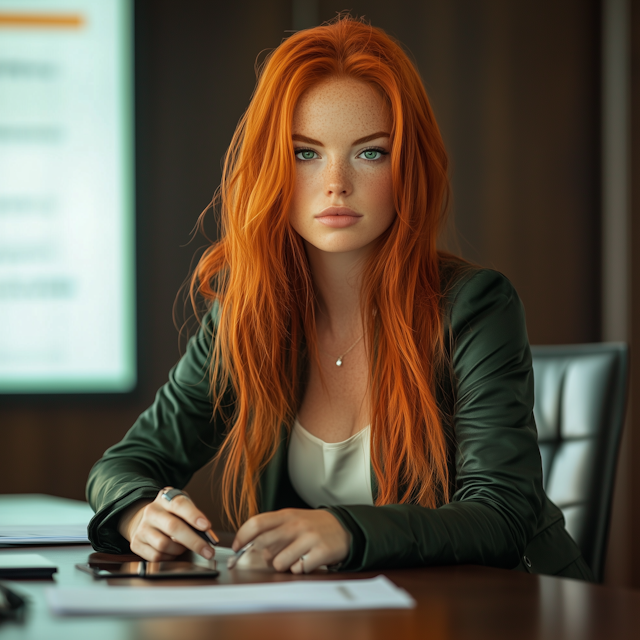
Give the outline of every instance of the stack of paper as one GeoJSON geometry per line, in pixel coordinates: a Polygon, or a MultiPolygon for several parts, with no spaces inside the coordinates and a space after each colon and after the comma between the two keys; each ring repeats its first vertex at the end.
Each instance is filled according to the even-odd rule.
{"type": "Polygon", "coordinates": [[[415,602],[407,592],[399,588],[384,576],[379,576],[373,579],[333,581],[306,580],[276,583],[187,587],[137,587],[111,586],[107,588],[67,587],[46,589],[46,598],[51,611],[60,615],[117,615],[140,616],[199,615],[248,613],[275,611],[302,611],[380,609],[389,608],[397,609],[414,608],[415,602]]]}
{"type": "Polygon", "coordinates": [[[87,526],[93,514],[91,507],[84,502],[39,494],[21,494],[16,495],[0,495],[0,546],[33,544],[44,545],[60,543],[88,543],[87,526]]]}

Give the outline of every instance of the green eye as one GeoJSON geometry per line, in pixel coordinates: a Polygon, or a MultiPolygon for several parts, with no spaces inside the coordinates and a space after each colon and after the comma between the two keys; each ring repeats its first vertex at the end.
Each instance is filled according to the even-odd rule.
{"type": "Polygon", "coordinates": [[[388,152],[381,149],[370,148],[372,149],[367,149],[362,152],[359,156],[366,160],[371,161],[379,160],[383,156],[388,155],[388,152]]]}
{"type": "Polygon", "coordinates": [[[315,151],[308,149],[301,149],[296,152],[295,156],[301,160],[313,160],[317,154],[316,153],[315,151]]]}

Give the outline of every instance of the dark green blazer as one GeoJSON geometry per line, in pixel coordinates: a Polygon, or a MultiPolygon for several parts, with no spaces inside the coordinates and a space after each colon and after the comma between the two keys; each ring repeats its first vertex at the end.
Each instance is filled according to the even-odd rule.
{"type": "MultiPolygon", "coordinates": [[[[562,512],[547,498],[542,486],[542,469],[533,414],[534,388],[532,366],[522,304],[510,282],[501,274],[491,270],[455,267],[455,263],[443,263],[442,280],[446,294],[443,308],[452,374],[442,376],[438,399],[449,432],[452,486],[452,501],[433,509],[405,503],[382,506],[344,505],[327,507],[352,535],[351,549],[342,569],[356,570],[467,563],[592,579],[578,548],[565,530],[562,512]]],[[[89,537],[96,551],[119,553],[129,551],[128,542],[116,531],[120,513],[137,499],[153,499],[163,486],[185,487],[193,474],[215,456],[223,437],[223,418],[213,415],[208,376],[208,357],[215,329],[214,312],[190,341],[185,355],[169,374],[169,380],[158,392],[154,404],[142,414],[121,442],[110,448],[91,470],[86,495],[96,514],[89,526],[89,537]]],[[[287,470],[288,427],[283,425],[280,446],[259,480],[260,510],[269,511],[286,507],[308,508],[292,487],[287,470]]],[[[235,399],[229,390],[224,403],[232,407],[235,399]]]]}

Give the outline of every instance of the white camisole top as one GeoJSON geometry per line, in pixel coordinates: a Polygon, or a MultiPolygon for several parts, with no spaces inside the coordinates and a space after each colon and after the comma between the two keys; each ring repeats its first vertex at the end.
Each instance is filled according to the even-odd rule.
{"type": "Polygon", "coordinates": [[[291,435],[288,452],[288,469],[291,482],[298,495],[314,509],[322,505],[331,506],[341,504],[347,505],[360,504],[373,505],[371,482],[370,453],[370,426],[366,427],[346,440],[336,443],[327,443],[306,431],[296,418],[291,435]]]}

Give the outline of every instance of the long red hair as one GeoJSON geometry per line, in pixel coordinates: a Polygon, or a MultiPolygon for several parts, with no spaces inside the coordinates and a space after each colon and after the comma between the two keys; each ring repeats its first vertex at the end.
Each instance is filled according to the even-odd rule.
{"type": "Polygon", "coordinates": [[[263,64],[251,103],[238,125],[226,157],[221,184],[216,199],[221,215],[221,237],[201,257],[190,284],[194,307],[199,293],[212,305],[217,302],[218,325],[211,355],[211,382],[215,411],[221,409],[222,390],[232,387],[236,401],[219,459],[225,461],[222,482],[223,505],[229,520],[237,525],[258,512],[257,479],[280,445],[282,424],[290,428],[301,401],[304,370],[309,358],[317,360],[314,286],[302,240],[287,221],[295,174],[291,126],[294,109],[303,91],[330,77],[351,77],[375,86],[387,102],[392,117],[391,164],[397,218],[382,236],[364,269],[361,302],[368,353],[372,354],[370,374],[371,438],[372,463],[378,486],[376,505],[410,502],[433,508],[449,500],[447,443],[435,395],[437,370],[444,357],[439,261],[436,241],[448,200],[447,158],[443,142],[419,74],[401,47],[383,31],[348,16],[340,16],[325,25],[293,34],[271,53],[263,64]]]}

